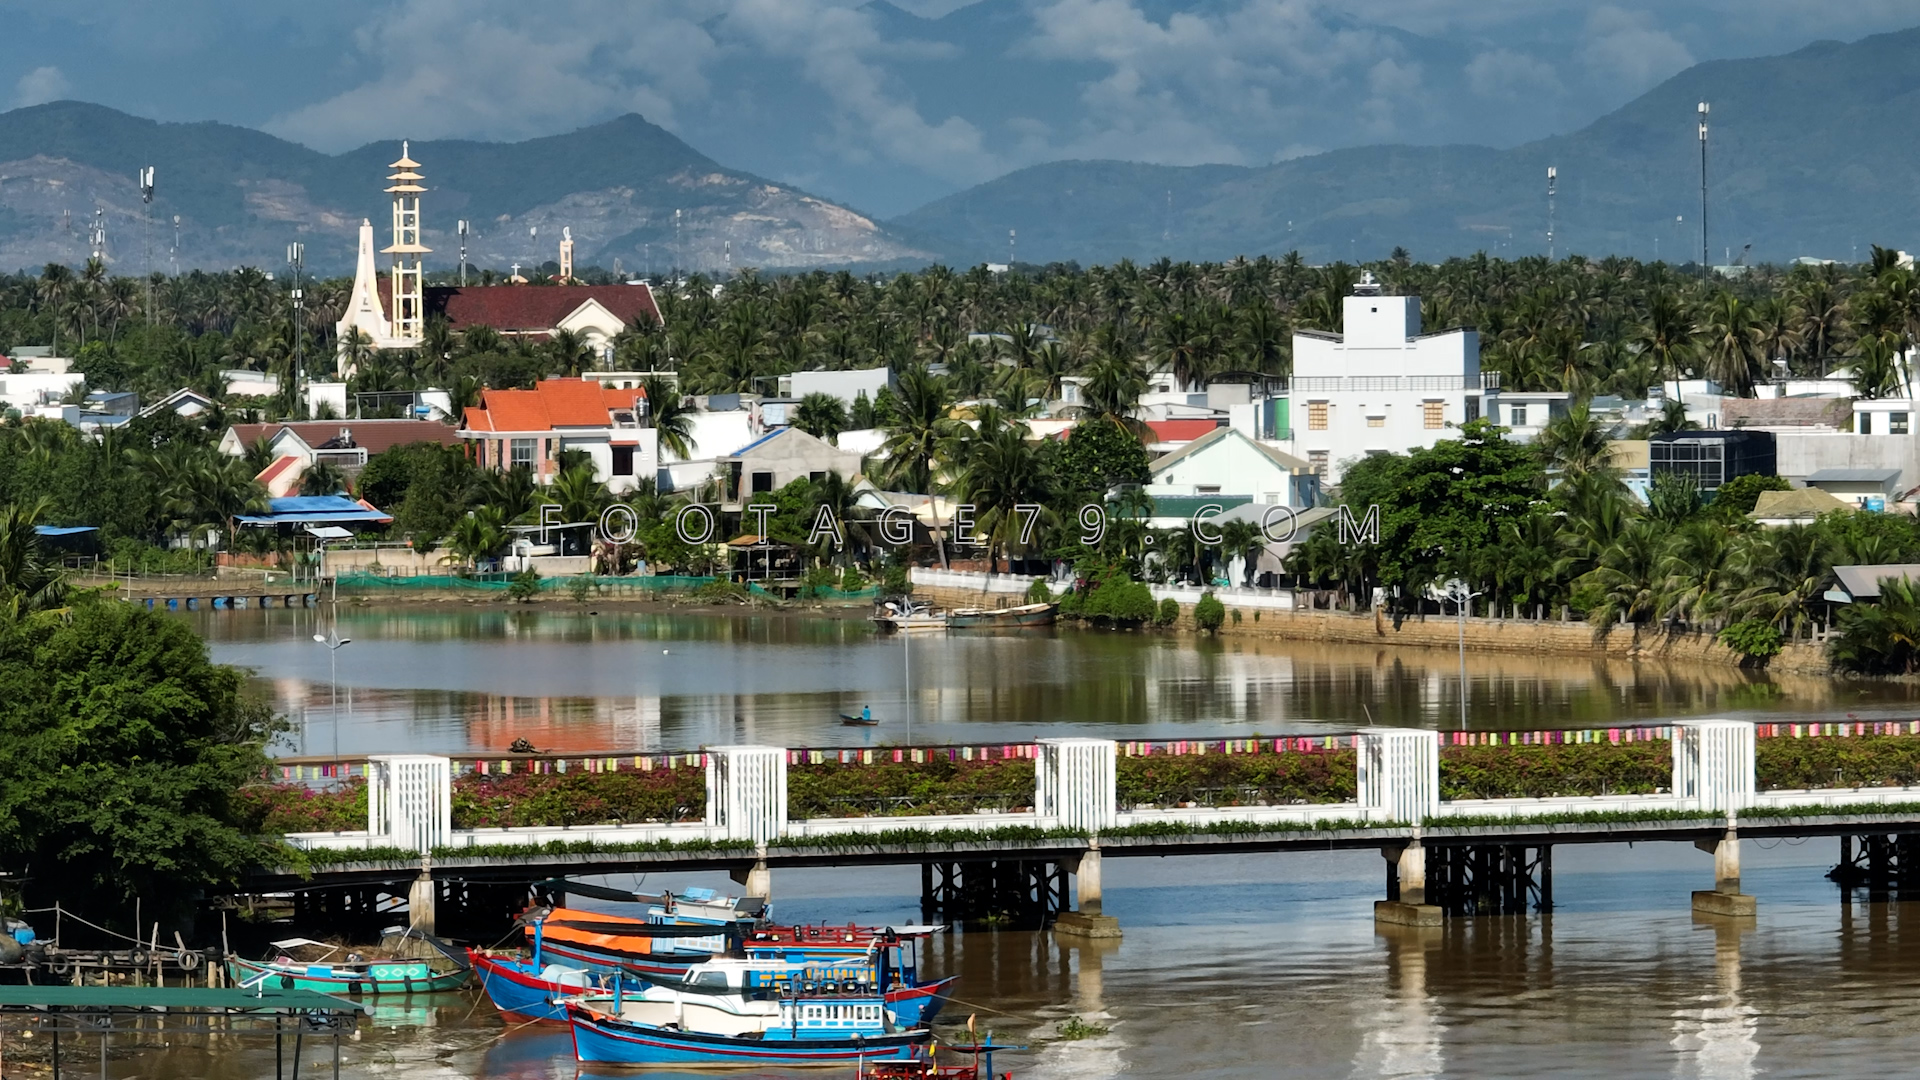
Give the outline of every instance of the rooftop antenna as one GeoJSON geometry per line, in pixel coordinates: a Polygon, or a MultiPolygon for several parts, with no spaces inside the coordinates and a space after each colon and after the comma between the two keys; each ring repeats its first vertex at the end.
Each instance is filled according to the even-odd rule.
{"type": "Polygon", "coordinates": [[[1557,175],[1557,168],[1550,165],[1547,169],[1547,239],[1549,250],[1549,262],[1555,261],[1554,233],[1554,216],[1557,175]]]}
{"type": "Polygon", "coordinates": [[[467,240],[470,228],[469,220],[462,219],[457,222],[457,231],[459,239],[459,285],[464,288],[467,284],[467,240]]]}
{"type": "Polygon", "coordinates": [[[1709,271],[1710,251],[1708,244],[1707,185],[1708,138],[1708,117],[1711,106],[1703,101],[1697,105],[1698,125],[1698,134],[1701,158],[1701,240],[1702,254],[1701,277],[1704,282],[1709,271]]]}
{"type": "Polygon", "coordinates": [[[95,259],[101,259],[105,258],[106,234],[104,219],[104,209],[96,206],[90,234],[91,256],[95,259]]]}
{"type": "Polygon", "coordinates": [[[155,191],[154,179],[155,169],[148,165],[139,170],[138,180],[143,202],[144,234],[147,279],[146,302],[147,319],[149,326],[153,325],[154,318],[152,230],[153,226],[151,209],[155,191]]]}

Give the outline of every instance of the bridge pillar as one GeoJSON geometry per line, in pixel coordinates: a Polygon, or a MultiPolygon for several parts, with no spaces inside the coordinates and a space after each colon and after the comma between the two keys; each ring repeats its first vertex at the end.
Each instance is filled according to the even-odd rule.
{"type": "Polygon", "coordinates": [[[750,866],[733,868],[730,872],[731,879],[743,885],[748,896],[757,897],[768,902],[772,901],[771,874],[766,859],[764,846],[758,851],[756,859],[750,866]]]}
{"type": "Polygon", "coordinates": [[[1082,853],[1072,868],[1075,884],[1076,909],[1058,913],[1054,926],[1056,934],[1089,938],[1116,938],[1122,935],[1117,919],[1102,913],[1102,881],[1100,848],[1096,845],[1082,853]]]}
{"type": "Polygon", "coordinates": [[[1444,913],[1440,907],[1428,904],[1426,894],[1426,849],[1416,836],[1404,846],[1382,848],[1382,854],[1388,863],[1388,898],[1375,903],[1376,922],[1389,925],[1439,926],[1444,913]]]}
{"type": "Polygon", "coordinates": [[[426,934],[435,932],[437,890],[429,870],[423,865],[422,870],[410,886],[408,894],[409,926],[426,934]]]}
{"type": "Polygon", "coordinates": [[[1710,891],[1695,891],[1692,895],[1693,911],[1713,915],[1752,917],[1758,912],[1756,898],[1740,892],[1740,855],[1737,831],[1730,818],[1729,826],[1722,837],[1717,840],[1696,840],[1696,848],[1714,854],[1715,888],[1710,891]]]}

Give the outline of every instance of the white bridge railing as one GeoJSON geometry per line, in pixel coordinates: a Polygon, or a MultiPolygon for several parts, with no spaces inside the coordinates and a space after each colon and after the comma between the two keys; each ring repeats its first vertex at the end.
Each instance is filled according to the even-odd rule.
{"type": "Polygon", "coordinates": [[[763,746],[727,746],[708,749],[706,819],[698,823],[456,829],[451,826],[451,761],[426,755],[390,755],[371,758],[368,827],[365,832],[293,834],[288,841],[308,848],[403,848],[424,854],[434,849],[567,842],[747,841],[759,848],[786,837],[859,836],[889,830],[982,829],[1019,824],[1098,832],[1151,823],[1205,824],[1238,821],[1308,824],[1336,821],[1418,825],[1465,816],[1524,816],[1645,810],[1683,810],[1723,816],[1754,806],[1784,807],[1920,801],[1920,788],[1873,788],[1756,792],[1754,772],[1754,726],[1737,720],[1691,720],[1674,722],[1672,780],[1667,794],[1441,801],[1439,778],[1440,747],[1437,732],[1375,727],[1358,731],[1355,802],[1291,805],[1121,809],[1116,786],[1116,742],[1076,737],[1038,740],[1033,811],[942,815],[789,819],[787,803],[787,750],[763,746]]]}

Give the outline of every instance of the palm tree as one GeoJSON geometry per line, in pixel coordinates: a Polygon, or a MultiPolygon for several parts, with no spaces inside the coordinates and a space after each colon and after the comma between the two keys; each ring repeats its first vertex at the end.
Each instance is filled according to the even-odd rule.
{"type": "Polygon", "coordinates": [[[449,559],[458,559],[467,570],[477,570],[481,561],[494,558],[506,550],[510,540],[499,509],[491,506],[482,506],[470,512],[456,522],[449,540],[449,559]]]}
{"type": "Polygon", "coordinates": [[[1607,468],[1611,458],[1611,443],[1608,430],[1591,414],[1588,402],[1583,401],[1574,405],[1564,414],[1549,421],[1536,440],[1535,446],[1548,467],[1565,475],[1582,474],[1607,468]]]}
{"type": "Polygon", "coordinates": [[[1244,562],[1241,585],[1250,584],[1260,555],[1265,549],[1265,538],[1258,525],[1250,521],[1236,519],[1223,523],[1219,529],[1221,540],[1219,547],[1223,560],[1230,561],[1236,557],[1242,558],[1244,562]]]}
{"type": "Polygon", "coordinates": [[[816,391],[806,395],[797,403],[792,416],[793,426],[816,437],[825,439],[837,445],[837,436],[848,427],[847,411],[842,401],[832,394],[816,391]]]}
{"type": "Polygon", "coordinates": [[[536,481],[528,467],[521,465],[500,471],[484,473],[478,479],[472,492],[472,502],[489,507],[498,512],[502,524],[516,523],[530,516],[541,501],[536,481]]]}
{"type": "Polygon", "coordinates": [[[1663,381],[1680,378],[1690,363],[1695,351],[1696,329],[1683,301],[1676,295],[1668,292],[1655,292],[1648,297],[1645,318],[1636,329],[1635,336],[1644,349],[1653,357],[1657,377],[1663,381]]]}
{"type": "Polygon", "coordinates": [[[0,508],[0,623],[10,623],[30,614],[58,609],[64,605],[66,598],[66,579],[56,562],[48,558],[36,528],[51,511],[52,499],[42,497],[28,503],[12,503],[0,508]]]}
{"type": "Polygon", "coordinates": [[[303,496],[322,496],[349,493],[350,487],[347,475],[338,467],[330,463],[318,462],[311,465],[302,473],[300,491],[303,496]]]}
{"type": "Polygon", "coordinates": [[[1841,668],[1872,674],[1913,674],[1920,666],[1920,591],[1906,578],[1888,578],[1881,581],[1879,602],[1872,604],[1851,604],[1842,606],[1837,620],[1841,635],[1830,647],[1830,656],[1841,668]]]}
{"type": "Polygon", "coordinates": [[[576,332],[563,328],[554,331],[548,345],[549,362],[556,371],[570,378],[578,377],[584,372],[595,366],[594,353],[584,338],[576,332]]]}
{"type": "Polygon", "coordinates": [[[52,352],[59,354],[58,340],[59,314],[73,294],[75,282],[71,269],[60,263],[46,263],[35,291],[42,310],[54,314],[52,352]]]}
{"type": "Polygon", "coordinates": [[[1602,603],[1589,615],[1592,620],[1603,628],[1619,621],[1642,623],[1655,618],[1659,611],[1660,564],[1664,534],[1656,522],[1641,519],[1633,523],[1601,553],[1593,577],[1603,591],[1602,603]]]}
{"type": "Polygon", "coordinates": [[[882,449],[886,459],[886,476],[889,483],[901,485],[908,491],[931,493],[935,460],[944,444],[956,435],[961,425],[951,414],[955,403],[945,378],[932,375],[922,368],[912,368],[901,375],[894,393],[890,414],[882,420],[888,431],[882,449]]]}
{"type": "Polygon", "coordinates": [[[1039,524],[1029,519],[1045,513],[1039,509],[1048,503],[1054,485],[1045,459],[1028,440],[1025,424],[997,424],[990,430],[984,423],[979,437],[973,439],[953,484],[956,501],[976,507],[975,534],[985,539],[990,573],[997,572],[997,555],[1030,543],[1029,530],[1039,524]],[[1020,507],[1034,507],[1033,511],[1022,511],[1020,507]]]}
{"type": "Polygon", "coordinates": [[[1707,306],[1703,329],[1707,376],[1715,380],[1729,393],[1735,396],[1746,396],[1752,390],[1754,370],[1759,362],[1761,328],[1755,323],[1751,309],[1732,292],[1722,292],[1707,306]]]}
{"type": "Polygon", "coordinates": [[[642,381],[642,396],[646,403],[646,422],[658,432],[659,447],[664,451],[669,451],[679,460],[689,460],[698,447],[693,435],[694,404],[682,396],[672,382],[661,376],[649,375],[642,381]]]}

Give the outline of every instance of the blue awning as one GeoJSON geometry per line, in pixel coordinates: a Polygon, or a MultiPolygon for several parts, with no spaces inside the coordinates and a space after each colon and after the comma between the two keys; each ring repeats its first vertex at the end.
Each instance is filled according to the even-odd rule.
{"type": "Polygon", "coordinates": [[[90,526],[61,526],[36,525],[33,530],[41,537],[63,537],[84,534],[98,531],[98,527],[90,526]]]}
{"type": "Polygon", "coordinates": [[[357,500],[337,495],[322,496],[294,496],[270,499],[268,515],[241,515],[235,519],[242,525],[255,526],[351,524],[390,524],[392,517],[357,500]]]}

